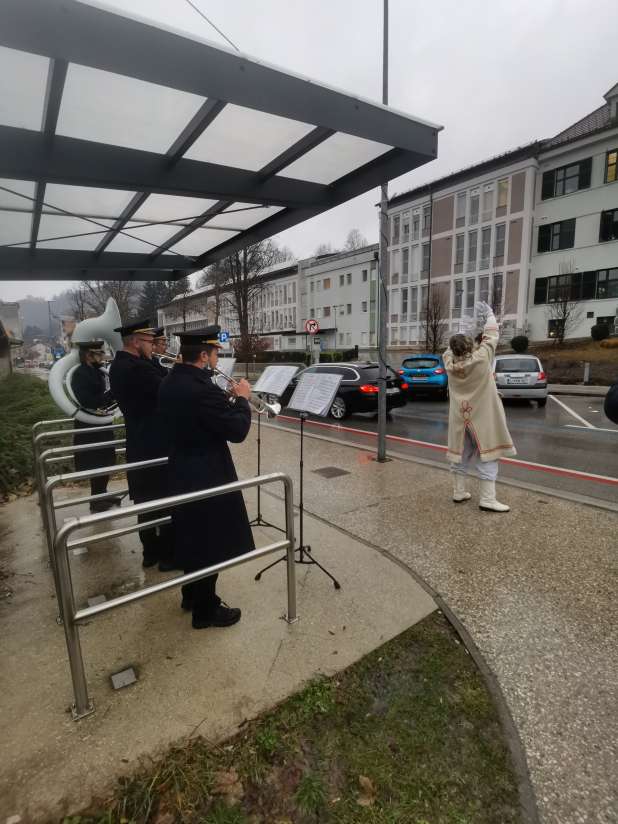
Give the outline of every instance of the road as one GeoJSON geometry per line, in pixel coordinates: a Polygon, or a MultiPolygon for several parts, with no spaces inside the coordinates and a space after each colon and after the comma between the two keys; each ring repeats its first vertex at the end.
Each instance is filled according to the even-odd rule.
{"type": "MultiPolygon", "coordinates": [[[[535,404],[522,401],[506,401],[505,406],[508,425],[518,452],[517,459],[502,461],[501,477],[555,491],[618,504],[618,427],[607,419],[603,412],[603,399],[561,395],[551,397],[543,410],[535,404]]],[[[388,452],[444,463],[448,424],[448,403],[426,399],[417,399],[394,411],[387,425],[388,452]]],[[[375,449],[377,421],[373,416],[353,415],[340,426],[329,419],[310,419],[306,431],[375,449]]],[[[298,429],[295,413],[284,410],[284,414],[273,425],[298,429]]]]}

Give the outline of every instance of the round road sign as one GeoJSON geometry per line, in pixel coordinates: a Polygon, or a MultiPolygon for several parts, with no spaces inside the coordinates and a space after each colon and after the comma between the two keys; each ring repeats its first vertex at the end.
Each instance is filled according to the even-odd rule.
{"type": "Polygon", "coordinates": [[[305,323],[305,331],[311,335],[315,335],[319,330],[319,325],[317,320],[313,319],[308,319],[305,323]]]}

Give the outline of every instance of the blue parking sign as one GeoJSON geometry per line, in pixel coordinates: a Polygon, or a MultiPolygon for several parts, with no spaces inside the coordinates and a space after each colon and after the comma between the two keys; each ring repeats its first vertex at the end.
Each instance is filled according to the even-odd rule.
{"type": "Polygon", "coordinates": [[[219,339],[221,343],[226,343],[229,339],[229,332],[227,331],[221,331],[219,335],[219,339]]]}

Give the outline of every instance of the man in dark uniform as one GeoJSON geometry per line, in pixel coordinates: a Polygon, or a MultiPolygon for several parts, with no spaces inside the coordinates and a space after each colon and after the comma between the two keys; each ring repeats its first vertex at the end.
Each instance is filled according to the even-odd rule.
{"type": "MultiPolygon", "coordinates": [[[[177,363],[159,390],[159,408],[169,429],[171,438],[169,469],[170,494],[181,494],[218,486],[235,481],[237,477],[228,442],[240,443],[245,440],[251,425],[251,410],[248,402],[251,392],[249,384],[243,379],[234,387],[235,403],[211,380],[218,358],[220,326],[210,326],[203,330],[180,333],[182,363],[177,363]]],[[[176,558],[186,573],[227,560],[255,548],[242,493],[237,492],[173,508],[176,558]]],[[[240,609],[226,607],[216,594],[216,574],[184,587],[182,607],[193,612],[192,625],[197,629],[214,626],[229,626],[241,619],[240,609]]]]}
{"type": "Polygon", "coordinates": [[[152,364],[163,378],[169,374],[169,369],[161,364],[160,358],[166,355],[168,342],[165,333],[164,327],[159,327],[154,329],[154,334],[152,352],[152,364]]]}
{"type": "MultiPolygon", "coordinates": [[[[127,463],[168,456],[168,433],[157,411],[157,395],[163,377],[153,366],[151,360],[154,329],[147,319],[115,329],[123,337],[123,349],[117,352],[110,369],[111,390],[124,415],[126,430],[126,453],[127,463]]],[[[176,569],[173,558],[173,528],[171,523],[139,532],[143,548],[143,567],[149,567],[158,563],[160,572],[176,569]]],[[[161,466],[133,470],[128,473],[129,493],[135,504],[168,496],[167,466],[161,466]]],[[[138,517],[138,522],[146,522],[170,513],[160,510],[138,517]]]]}
{"type": "MultiPolygon", "coordinates": [[[[71,389],[80,407],[91,414],[110,406],[114,402],[102,368],[104,361],[103,341],[78,342],[80,364],[74,372],[71,381],[71,389]]],[[[98,449],[75,453],[75,467],[78,472],[114,465],[116,461],[115,447],[111,446],[98,449]]],[[[74,438],[75,445],[89,444],[114,440],[114,431],[109,432],[76,434],[74,438]]],[[[121,498],[117,497],[90,502],[90,512],[102,512],[120,504],[121,498]]],[[[90,478],[91,495],[106,494],[109,476],[90,478]]],[[[85,423],[76,418],[74,422],[74,430],[86,430],[92,428],[91,424],[85,423]]]]}

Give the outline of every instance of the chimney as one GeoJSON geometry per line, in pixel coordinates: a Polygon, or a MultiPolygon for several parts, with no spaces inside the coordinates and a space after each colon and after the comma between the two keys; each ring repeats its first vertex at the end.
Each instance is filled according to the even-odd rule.
{"type": "Polygon", "coordinates": [[[618,118],[618,84],[617,84],[609,90],[604,96],[604,98],[609,107],[610,111],[610,119],[613,120],[618,118]]]}

